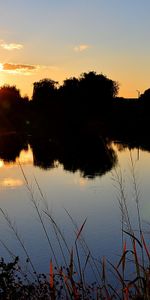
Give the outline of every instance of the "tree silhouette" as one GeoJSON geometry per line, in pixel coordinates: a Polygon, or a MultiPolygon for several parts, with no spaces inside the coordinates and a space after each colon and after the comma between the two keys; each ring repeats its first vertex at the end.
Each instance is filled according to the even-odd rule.
{"type": "Polygon", "coordinates": [[[117,94],[119,89],[119,86],[117,82],[107,78],[105,75],[101,74],[96,74],[96,72],[92,71],[88,73],[82,73],[78,79],[74,77],[64,80],[63,86],[59,88],[67,95],[71,96],[75,94],[79,94],[88,98],[94,95],[95,96],[107,98],[112,98],[116,97],[117,94]]]}
{"type": "Polygon", "coordinates": [[[101,74],[96,74],[96,72],[92,71],[88,73],[83,73],[80,78],[81,86],[86,94],[92,96],[90,95],[95,95],[107,98],[111,98],[116,97],[119,88],[118,83],[107,78],[105,75],[101,74]]]}
{"type": "Polygon", "coordinates": [[[55,96],[57,90],[57,86],[58,82],[51,79],[43,79],[41,80],[33,83],[33,93],[32,100],[35,101],[36,104],[43,105],[45,105],[50,102],[48,101],[55,96]]]}
{"type": "Polygon", "coordinates": [[[65,111],[70,115],[76,117],[81,117],[89,116],[93,114],[99,114],[101,110],[108,110],[112,103],[112,99],[118,94],[119,86],[117,82],[107,78],[104,74],[97,74],[93,71],[92,71],[88,73],[82,73],[79,78],[72,77],[64,81],[63,85],[59,88],[60,94],[63,96],[63,100],[65,105],[65,111]]]}
{"type": "Polygon", "coordinates": [[[150,88],[149,88],[145,90],[143,94],[140,95],[139,100],[141,100],[141,101],[144,105],[146,107],[150,107],[150,88]]]}
{"type": "Polygon", "coordinates": [[[21,98],[20,92],[19,89],[16,88],[16,86],[5,85],[1,87],[0,88],[0,108],[6,112],[11,110],[17,107],[15,106],[18,105],[19,101],[21,98]]]}
{"type": "Polygon", "coordinates": [[[28,111],[28,106],[29,102],[28,97],[24,97],[22,98],[20,94],[20,90],[16,88],[16,86],[5,85],[1,87],[0,88],[0,108],[1,128],[5,128],[6,131],[21,130],[23,130],[25,127],[28,111]]]}
{"type": "Polygon", "coordinates": [[[71,77],[71,78],[64,80],[63,86],[60,87],[60,91],[62,95],[66,97],[66,96],[68,97],[69,96],[74,97],[78,95],[80,86],[80,82],[79,79],[78,79],[75,77],[71,77]]]}

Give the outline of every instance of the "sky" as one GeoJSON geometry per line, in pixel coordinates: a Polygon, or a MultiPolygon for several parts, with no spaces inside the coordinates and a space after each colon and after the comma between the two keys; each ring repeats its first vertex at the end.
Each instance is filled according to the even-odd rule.
{"type": "Polygon", "coordinates": [[[41,79],[48,78],[55,80],[62,84],[65,79],[74,76],[78,77],[84,72],[94,71],[98,73],[102,73],[109,78],[118,82],[120,87],[119,96],[128,97],[138,97],[138,92],[143,93],[145,89],[150,88],[150,40],[149,36],[150,24],[150,0],[12,0],[0,0],[0,9],[1,13],[0,22],[0,86],[6,84],[15,85],[20,89],[22,96],[27,95],[31,98],[33,87],[33,83],[41,79]]]}

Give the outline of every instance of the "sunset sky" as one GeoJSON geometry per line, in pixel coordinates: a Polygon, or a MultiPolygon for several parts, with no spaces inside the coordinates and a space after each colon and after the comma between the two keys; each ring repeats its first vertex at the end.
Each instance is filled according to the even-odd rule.
{"type": "Polygon", "coordinates": [[[0,85],[7,84],[15,85],[21,90],[21,94],[31,96],[33,83],[43,78],[50,78],[59,81],[60,85],[66,78],[73,76],[79,76],[82,72],[95,71],[98,73],[102,73],[110,78],[119,82],[120,86],[120,96],[129,97],[137,97],[137,89],[141,92],[150,87],[150,10],[150,0],[0,0],[0,9],[1,13],[0,22],[0,85]]]}

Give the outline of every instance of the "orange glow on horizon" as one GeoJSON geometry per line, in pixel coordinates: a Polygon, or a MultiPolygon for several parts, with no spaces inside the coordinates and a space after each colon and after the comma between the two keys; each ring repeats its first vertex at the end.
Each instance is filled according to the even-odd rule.
{"type": "MultiPolygon", "coordinates": [[[[0,86],[5,84],[14,85],[20,90],[22,96],[26,95],[30,98],[32,97],[33,89],[33,83],[40,80],[45,78],[49,78],[59,82],[60,85],[63,84],[63,81],[68,78],[74,77],[78,78],[84,72],[71,71],[70,67],[65,69],[64,67],[44,66],[36,65],[31,67],[30,65],[14,64],[9,64],[12,68],[16,66],[26,66],[27,69],[19,69],[5,70],[2,63],[0,63],[0,86]]],[[[142,93],[149,87],[148,76],[145,81],[143,77],[141,80],[140,74],[133,72],[129,75],[126,70],[124,73],[116,70],[109,72],[107,69],[106,72],[102,72],[109,78],[119,83],[119,92],[117,96],[127,98],[137,98],[137,89],[142,93]]],[[[95,70],[98,75],[102,71],[95,70]]],[[[90,70],[85,70],[86,73],[90,70]]],[[[92,67],[89,69],[94,70],[92,67]]]]}

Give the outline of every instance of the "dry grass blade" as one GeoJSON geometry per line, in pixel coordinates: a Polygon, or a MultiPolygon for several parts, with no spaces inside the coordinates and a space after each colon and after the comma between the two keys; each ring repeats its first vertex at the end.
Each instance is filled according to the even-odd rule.
{"type": "Polygon", "coordinates": [[[115,271],[118,276],[121,283],[124,288],[125,283],[123,278],[119,271],[118,271],[117,267],[115,267],[109,260],[108,262],[115,271]]]}
{"type": "Polygon", "coordinates": [[[115,288],[112,288],[114,287],[110,284],[108,284],[108,287],[113,291],[114,295],[112,295],[111,299],[114,299],[112,298],[117,299],[118,297],[118,299],[122,300],[122,299],[115,288]]]}
{"type": "Polygon", "coordinates": [[[125,269],[125,259],[128,252],[129,252],[131,251],[128,250],[124,251],[117,266],[118,269],[122,262],[123,273],[125,269]]]}
{"type": "Polygon", "coordinates": [[[133,242],[136,241],[139,245],[142,249],[143,247],[141,243],[138,238],[136,238],[134,234],[131,234],[131,233],[124,230],[123,231],[123,232],[130,236],[133,240],[133,242]]]}
{"type": "Polygon", "coordinates": [[[130,288],[126,287],[124,289],[124,300],[129,300],[129,289],[130,288]]]}
{"type": "Polygon", "coordinates": [[[73,248],[71,251],[70,258],[69,271],[69,275],[72,279],[73,275],[73,265],[74,267],[73,262],[73,248]]]}
{"type": "Polygon", "coordinates": [[[48,243],[51,251],[53,255],[55,262],[58,268],[58,263],[57,258],[55,254],[55,252],[53,248],[53,246],[49,237],[49,235],[46,228],[44,221],[42,217],[42,214],[40,210],[39,206],[37,202],[37,200],[34,196],[34,194],[27,179],[26,175],[20,163],[19,161],[19,165],[25,181],[26,185],[27,188],[31,197],[31,201],[33,204],[35,209],[40,222],[42,227],[48,243]]]}
{"type": "Polygon", "coordinates": [[[53,289],[54,287],[54,279],[53,266],[52,259],[50,262],[50,288],[53,289]]]}
{"type": "Polygon", "coordinates": [[[10,257],[14,260],[16,257],[17,256],[13,253],[12,252],[4,242],[0,239],[0,242],[8,253],[9,253],[10,257]]]}
{"type": "Polygon", "coordinates": [[[26,176],[21,164],[19,160],[18,159],[18,163],[22,173],[27,187],[29,186],[29,184],[26,176]]]}
{"type": "Polygon", "coordinates": [[[148,258],[150,262],[150,253],[147,247],[143,234],[140,236],[142,236],[142,240],[144,247],[145,250],[148,258]]]}
{"type": "Polygon", "coordinates": [[[123,252],[124,258],[123,256],[122,263],[122,267],[123,273],[124,275],[125,267],[126,255],[128,252],[126,249],[126,240],[124,243],[123,252]]]}
{"type": "Polygon", "coordinates": [[[88,262],[91,254],[90,251],[89,252],[86,258],[85,264],[83,269],[83,273],[84,273],[88,262]]]}
{"type": "Polygon", "coordinates": [[[106,279],[106,261],[105,257],[103,257],[102,262],[102,279],[104,283],[106,279]]]}
{"type": "Polygon", "coordinates": [[[80,236],[85,224],[87,220],[87,217],[84,221],[77,234],[75,242],[79,239],[80,236]]]}
{"type": "MultiPolygon", "coordinates": [[[[142,227],[140,211],[140,205],[139,207],[140,201],[139,202],[140,198],[140,195],[138,186],[137,181],[136,171],[135,169],[136,163],[134,163],[132,155],[132,152],[130,151],[131,170],[132,179],[133,185],[133,190],[134,190],[136,206],[137,210],[138,223],[140,235],[141,244],[142,242],[142,227]]],[[[142,263],[144,269],[144,258],[143,247],[141,250],[142,258],[142,263]]]]}
{"type": "Polygon", "coordinates": [[[41,188],[35,176],[34,175],[34,179],[37,187],[42,199],[47,210],[48,212],[48,204],[43,193],[41,188]]]}
{"type": "MultiPolygon", "coordinates": [[[[88,262],[93,274],[96,281],[97,282],[99,282],[99,278],[101,277],[100,271],[98,266],[97,261],[91,254],[91,252],[83,236],[81,234],[79,242],[81,242],[81,246],[83,250],[86,257],[90,253],[89,257],[87,262],[88,262]],[[82,236],[82,240],[81,238],[82,236]]],[[[73,218],[69,212],[65,207],[64,209],[72,223],[75,229],[75,231],[77,231],[78,233],[79,230],[77,225],[73,218]]],[[[99,261],[98,262],[99,264],[99,261]]]]}
{"type": "Polygon", "coordinates": [[[55,292],[54,277],[53,266],[52,259],[50,262],[50,283],[49,281],[50,285],[50,298],[51,300],[55,300],[56,299],[55,292]]]}
{"type": "Polygon", "coordinates": [[[137,271],[138,276],[140,277],[140,265],[138,259],[136,247],[136,243],[134,239],[133,246],[133,250],[135,261],[135,263],[137,271]]]}
{"type": "MultiPolygon", "coordinates": [[[[63,280],[63,281],[65,285],[66,290],[69,295],[70,298],[69,299],[72,299],[72,291],[70,286],[68,282],[68,276],[65,276],[67,275],[63,272],[62,271],[61,269],[60,271],[60,275],[63,280]]],[[[66,295],[66,299],[68,299],[67,297],[69,296],[66,295]]]]}
{"type": "Polygon", "coordinates": [[[43,211],[50,219],[50,220],[55,227],[60,236],[64,243],[69,254],[70,254],[70,250],[65,238],[62,232],[61,231],[61,230],[58,225],[55,221],[54,219],[49,212],[45,211],[43,211]]]}
{"type": "Polygon", "coordinates": [[[26,257],[30,264],[35,275],[36,273],[36,271],[31,259],[26,247],[25,246],[23,241],[21,237],[18,232],[17,228],[15,226],[12,222],[7,213],[7,211],[5,211],[1,208],[0,207],[0,211],[2,214],[9,227],[12,231],[16,237],[17,240],[21,246],[26,256],[26,257]]]}

